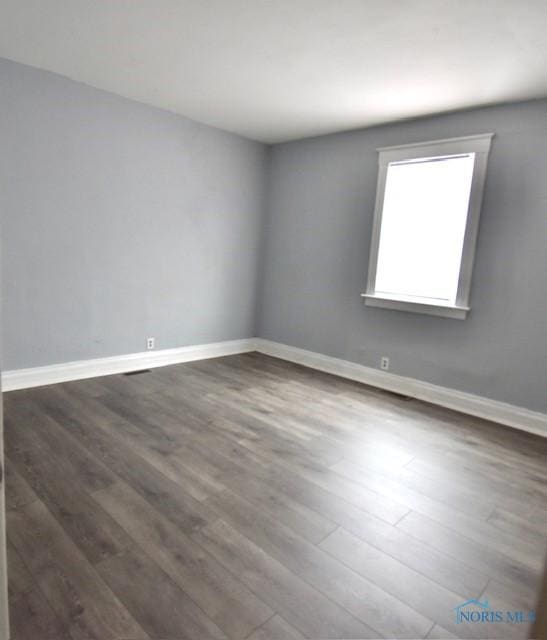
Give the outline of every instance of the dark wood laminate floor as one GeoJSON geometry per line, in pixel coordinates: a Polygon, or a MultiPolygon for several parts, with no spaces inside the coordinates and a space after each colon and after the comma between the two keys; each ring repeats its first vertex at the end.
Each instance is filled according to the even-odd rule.
{"type": "Polygon", "coordinates": [[[12,640],[233,639],[364,638],[525,638],[527,623],[457,623],[454,608],[471,598],[489,601],[492,610],[532,611],[547,540],[547,440],[256,354],[248,354],[157,369],[140,375],[120,375],[4,394],[12,640]]]}

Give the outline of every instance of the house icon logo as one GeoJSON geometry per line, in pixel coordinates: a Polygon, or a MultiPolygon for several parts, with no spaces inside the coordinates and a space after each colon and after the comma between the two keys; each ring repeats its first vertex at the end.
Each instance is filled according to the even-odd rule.
{"type": "Polygon", "coordinates": [[[481,601],[476,599],[470,599],[454,608],[456,615],[456,623],[458,624],[464,622],[483,622],[494,621],[489,619],[489,613],[496,613],[490,611],[490,606],[488,600],[481,601]]]}

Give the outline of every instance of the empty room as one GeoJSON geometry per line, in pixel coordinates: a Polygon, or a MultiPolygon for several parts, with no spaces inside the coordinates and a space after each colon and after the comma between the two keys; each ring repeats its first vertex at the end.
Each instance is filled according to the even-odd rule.
{"type": "Polygon", "coordinates": [[[547,639],[547,2],[540,0],[0,0],[0,278],[1,382],[0,429],[0,640],[62,640],[547,639]]]}

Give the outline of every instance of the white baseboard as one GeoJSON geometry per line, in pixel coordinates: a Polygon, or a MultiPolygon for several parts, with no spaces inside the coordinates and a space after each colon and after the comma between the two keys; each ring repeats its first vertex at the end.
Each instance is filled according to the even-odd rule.
{"type": "Polygon", "coordinates": [[[2,372],[2,391],[9,391],[113,374],[123,373],[143,369],[147,369],[197,360],[217,357],[253,351],[255,347],[255,339],[243,339],[154,351],[149,351],[118,356],[87,360],[2,372]]]}
{"type": "Polygon", "coordinates": [[[535,434],[547,437],[547,414],[537,412],[513,405],[468,393],[397,375],[340,359],[263,339],[256,339],[256,350],[262,353],[307,366],[319,370],[428,402],[535,434]]]}
{"type": "Polygon", "coordinates": [[[412,397],[532,433],[547,437],[547,415],[510,404],[386,372],[348,361],[259,338],[251,338],[156,351],[152,351],[9,371],[2,372],[2,391],[9,391],[133,371],[182,363],[191,361],[256,351],[376,387],[412,397]]]}

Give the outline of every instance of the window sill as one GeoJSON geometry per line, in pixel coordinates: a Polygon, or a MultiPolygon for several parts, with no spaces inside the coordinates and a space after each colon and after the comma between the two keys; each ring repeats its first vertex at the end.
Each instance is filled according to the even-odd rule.
{"type": "Polygon", "coordinates": [[[432,315],[462,320],[466,318],[470,308],[462,306],[435,304],[430,304],[418,301],[414,301],[390,298],[373,294],[360,294],[364,299],[367,306],[404,311],[428,315],[432,315]]]}

